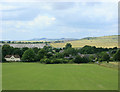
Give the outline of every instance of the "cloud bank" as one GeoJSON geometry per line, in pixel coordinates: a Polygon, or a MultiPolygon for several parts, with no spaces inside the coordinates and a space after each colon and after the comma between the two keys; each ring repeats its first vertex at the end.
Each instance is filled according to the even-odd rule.
{"type": "Polygon", "coordinates": [[[7,2],[2,2],[0,3],[0,7],[2,15],[2,20],[1,18],[2,24],[2,31],[3,39],[18,40],[25,40],[33,38],[39,38],[43,37],[50,38],[59,38],[63,37],[70,38],[81,38],[89,36],[97,36],[112,35],[116,35],[118,30],[118,11],[117,13],[118,6],[116,2],[113,3],[109,2],[48,2],[50,3],[44,2],[23,2],[19,3],[15,2],[9,2],[5,1],[7,2]]]}

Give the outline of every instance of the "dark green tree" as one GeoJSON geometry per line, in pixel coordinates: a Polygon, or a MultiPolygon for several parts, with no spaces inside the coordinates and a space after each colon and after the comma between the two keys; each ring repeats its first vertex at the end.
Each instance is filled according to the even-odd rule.
{"type": "Polygon", "coordinates": [[[14,48],[13,53],[11,54],[15,55],[19,55],[21,58],[23,54],[23,51],[19,48],[14,48]]]}
{"type": "Polygon", "coordinates": [[[33,50],[35,53],[36,55],[38,53],[39,49],[40,48],[34,47],[33,50]]]}
{"type": "Polygon", "coordinates": [[[67,48],[69,49],[65,49],[64,53],[67,53],[73,55],[77,55],[77,50],[74,48],[67,48]]]}
{"type": "Polygon", "coordinates": [[[120,61],[120,49],[118,49],[116,53],[113,55],[113,59],[116,61],[120,61]]]}
{"type": "Polygon", "coordinates": [[[35,61],[35,54],[33,50],[31,49],[27,49],[29,50],[26,50],[22,56],[22,60],[25,61],[32,62],[30,61],[35,61]]]}
{"type": "Polygon", "coordinates": [[[39,60],[40,61],[43,57],[44,59],[44,55],[45,57],[47,53],[46,50],[42,49],[40,51],[39,49],[37,56],[37,60],[39,60]]]}
{"type": "Polygon", "coordinates": [[[92,63],[94,61],[96,57],[94,55],[90,55],[89,58],[89,59],[92,63]]]}
{"type": "Polygon", "coordinates": [[[57,58],[64,58],[64,54],[62,53],[57,53],[52,57],[57,58]]]}
{"type": "Polygon", "coordinates": [[[65,49],[72,48],[72,47],[71,43],[67,43],[65,46],[65,49]]]}
{"type": "Polygon", "coordinates": [[[103,53],[102,57],[102,61],[107,61],[109,63],[108,61],[110,60],[110,57],[107,53],[103,53]]]}
{"type": "Polygon", "coordinates": [[[77,55],[74,61],[74,63],[79,63],[77,64],[82,63],[82,57],[78,55],[78,57],[77,55]]]}
{"type": "Polygon", "coordinates": [[[27,47],[23,47],[22,50],[24,52],[30,48],[27,47]]]}
{"type": "Polygon", "coordinates": [[[2,48],[2,56],[5,57],[7,55],[11,55],[13,52],[13,47],[12,47],[9,45],[3,45],[2,48]]]}

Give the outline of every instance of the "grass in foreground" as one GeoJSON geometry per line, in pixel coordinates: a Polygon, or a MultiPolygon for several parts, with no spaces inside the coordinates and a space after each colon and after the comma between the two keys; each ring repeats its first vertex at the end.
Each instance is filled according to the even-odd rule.
{"type": "Polygon", "coordinates": [[[94,64],[48,64],[30,63],[4,63],[3,66],[3,90],[117,90],[118,88],[118,70],[105,67],[94,64]]]}

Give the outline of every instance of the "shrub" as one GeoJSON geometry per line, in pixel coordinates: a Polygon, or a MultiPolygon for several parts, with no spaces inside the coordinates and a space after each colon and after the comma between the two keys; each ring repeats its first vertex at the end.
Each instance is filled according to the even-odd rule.
{"type": "Polygon", "coordinates": [[[88,63],[90,60],[88,58],[84,57],[82,59],[82,63],[88,63]]]}
{"type": "Polygon", "coordinates": [[[47,58],[44,58],[40,60],[40,63],[49,64],[51,64],[51,60],[47,58]]]}
{"type": "Polygon", "coordinates": [[[63,63],[63,59],[53,59],[53,63],[55,64],[59,64],[63,63]]]}
{"type": "Polygon", "coordinates": [[[79,63],[77,64],[82,63],[82,59],[81,56],[78,55],[78,57],[77,55],[74,61],[74,63],[79,63]]]}
{"type": "Polygon", "coordinates": [[[69,60],[63,59],[63,63],[69,63],[69,60]]]}
{"type": "Polygon", "coordinates": [[[109,61],[110,57],[107,53],[103,53],[102,58],[103,61],[109,61]]]}

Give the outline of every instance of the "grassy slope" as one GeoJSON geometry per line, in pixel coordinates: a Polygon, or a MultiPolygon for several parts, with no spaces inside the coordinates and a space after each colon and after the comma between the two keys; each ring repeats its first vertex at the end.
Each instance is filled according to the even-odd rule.
{"type": "Polygon", "coordinates": [[[8,90],[16,89],[17,90],[113,90],[118,89],[118,72],[117,70],[93,64],[79,64],[81,65],[73,64],[66,64],[51,65],[47,65],[36,63],[12,63],[8,64],[6,63],[4,64],[3,65],[3,90],[7,89],[8,90]]]}
{"type": "MultiPolygon", "coordinates": [[[[82,47],[86,45],[88,45],[93,46],[106,48],[107,46],[107,48],[118,47],[118,36],[116,35],[112,35],[114,36],[106,36],[100,37],[92,38],[88,40],[89,39],[83,39],[74,41],[70,41],[68,42],[72,44],[74,48],[82,47]]],[[[51,43],[51,46],[56,47],[64,47],[66,43],[69,43],[67,42],[63,43],[51,43]]]]}

